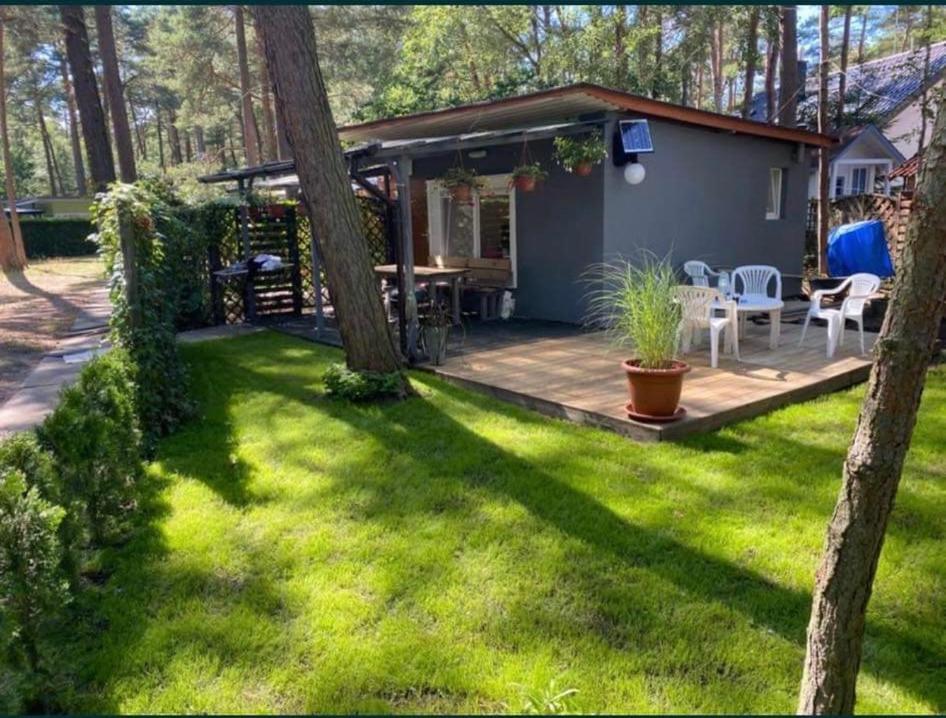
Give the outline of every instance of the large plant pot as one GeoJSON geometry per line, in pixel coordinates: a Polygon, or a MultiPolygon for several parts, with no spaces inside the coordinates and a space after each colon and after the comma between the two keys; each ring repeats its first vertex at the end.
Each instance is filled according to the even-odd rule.
{"type": "Polygon", "coordinates": [[[573,173],[578,176],[587,176],[591,174],[594,166],[590,163],[581,163],[574,166],[573,173]]]}
{"type": "Polygon", "coordinates": [[[536,186],[536,178],[533,176],[519,176],[514,179],[514,185],[517,190],[524,192],[530,192],[534,190],[536,186]]]}
{"type": "Polygon", "coordinates": [[[627,376],[629,386],[630,400],[627,406],[628,414],[633,418],[644,420],[664,421],[683,417],[682,407],[679,406],[684,374],[690,371],[690,366],[683,362],[674,360],[670,369],[645,369],[640,367],[637,360],[623,361],[622,366],[627,376]]]}
{"type": "Polygon", "coordinates": [[[470,202],[472,199],[472,187],[468,185],[458,185],[451,188],[450,192],[453,199],[458,202],[470,202]]]}
{"type": "Polygon", "coordinates": [[[426,347],[431,363],[436,366],[442,365],[446,360],[447,343],[449,332],[449,327],[445,326],[426,326],[424,329],[424,335],[426,347]]]}

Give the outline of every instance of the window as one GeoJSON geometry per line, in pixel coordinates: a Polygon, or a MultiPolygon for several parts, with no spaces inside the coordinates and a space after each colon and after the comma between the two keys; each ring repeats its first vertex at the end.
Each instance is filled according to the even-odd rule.
{"type": "Polygon", "coordinates": [[[784,171],[782,168],[771,168],[770,172],[768,194],[766,209],[766,219],[770,220],[781,219],[782,214],[783,181],[784,171]]]}
{"type": "Polygon", "coordinates": [[[456,202],[438,180],[427,181],[428,204],[429,250],[431,255],[487,259],[510,260],[514,285],[516,274],[515,218],[515,190],[510,187],[510,178],[507,174],[481,177],[485,185],[482,190],[474,191],[473,202],[456,202]]]}
{"type": "Polygon", "coordinates": [[[865,194],[867,191],[868,167],[856,167],[852,169],[851,194],[865,194]]]}
{"type": "Polygon", "coordinates": [[[843,196],[845,193],[845,179],[844,175],[838,175],[835,180],[835,189],[834,196],[837,197],[843,196]]]}

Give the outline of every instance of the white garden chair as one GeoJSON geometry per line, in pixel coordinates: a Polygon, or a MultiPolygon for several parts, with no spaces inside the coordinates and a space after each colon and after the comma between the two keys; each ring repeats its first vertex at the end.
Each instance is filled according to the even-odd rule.
{"type": "Polygon", "coordinates": [[[732,274],[733,291],[745,297],[750,298],[766,297],[781,300],[782,294],[782,287],[781,274],[777,268],[767,265],[748,265],[735,268],[732,274]],[[769,293],[770,288],[773,284],[774,279],[774,294],[769,293]]]}
{"type": "Polygon", "coordinates": [[[680,303],[682,311],[681,328],[681,351],[685,354],[689,352],[691,344],[699,342],[700,333],[703,328],[709,328],[710,335],[711,366],[715,369],[718,365],[719,332],[724,331],[724,351],[734,353],[739,360],[738,339],[736,328],[737,316],[736,301],[726,300],[716,288],[683,285],[676,288],[675,292],[676,300],[680,303]],[[717,311],[722,311],[725,315],[717,316],[717,311]]]}
{"type": "Polygon", "coordinates": [[[710,287],[710,277],[718,277],[720,273],[713,271],[705,262],[694,260],[684,262],[683,268],[684,272],[690,280],[693,286],[702,287],[710,287]]]}
{"type": "Polygon", "coordinates": [[[861,354],[866,354],[863,327],[863,311],[870,298],[880,288],[881,281],[878,276],[867,273],[857,273],[849,277],[836,288],[816,291],[812,294],[809,309],[804,322],[800,343],[800,347],[804,342],[809,324],[812,319],[826,320],[828,333],[827,358],[833,357],[837,346],[842,345],[845,325],[848,320],[854,321],[858,326],[861,354]],[[824,297],[842,294],[845,290],[849,290],[839,309],[822,307],[821,302],[824,297]]]}

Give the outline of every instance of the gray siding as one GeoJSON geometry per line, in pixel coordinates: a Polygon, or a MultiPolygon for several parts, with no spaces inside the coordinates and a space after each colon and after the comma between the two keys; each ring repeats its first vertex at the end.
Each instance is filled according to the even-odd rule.
{"type": "Polygon", "coordinates": [[[623,180],[623,170],[608,162],[605,169],[604,200],[604,250],[606,259],[616,255],[633,256],[640,247],[662,256],[669,253],[675,266],[689,259],[700,259],[711,265],[772,264],[785,273],[799,274],[802,268],[807,204],[808,162],[795,157],[799,147],[790,143],[710,131],[662,121],[650,120],[655,152],[639,157],[647,172],[643,183],[632,187],[623,180]],[[784,168],[782,219],[765,220],[769,168],[784,168]]]}

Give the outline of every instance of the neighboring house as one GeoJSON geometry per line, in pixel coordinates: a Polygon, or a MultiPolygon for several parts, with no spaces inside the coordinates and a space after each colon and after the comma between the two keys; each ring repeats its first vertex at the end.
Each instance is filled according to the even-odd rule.
{"type": "Polygon", "coordinates": [[[801,274],[804,251],[809,167],[812,147],[833,145],[834,139],[803,130],[769,125],[657,101],[585,83],[498,100],[339,128],[340,139],[361,144],[346,153],[354,171],[369,174],[389,168],[396,179],[405,236],[405,263],[424,266],[439,256],[506,270],[506,285],[515,290],[517,314],[528,318],[581,322],[589,286],[581,277],[590,266],[620,255],[633,257],[641,248],[672,259],[675,265],[696,258],[714,265],[770,264],[789,274],[801,274]],[[611,156],[585,177],[566,172],[554,162],[553,138],[601,131],[611,156]],[[647,119],[654,151],[637,158],[647,172],[643,183],[632,185],[625,181],[625,168],[613,162],[612,139],[624,119],[647,119]],[[470,202],[455,201],[440,182],[446,171],[458,165],[477,172],[487,184],[470,202]],[[532,192],[517,191],[509,175],[523,160],[540,162],[549,177],[532,192]]]}
{"type": "MultiPolygon", "coordinates": [[[[849,131],[842,136],[840,144],[829,150],[829,195],[831,199],[849,195],[876,193],[890,194],[893,168],[897,167],[904,161],[904,157],[890,141],[872,124],[849,131]]],[[[808,197],[818,199],[819,189],[817,157],[813,156],[809,178],[808,197]]]]}
{"type": "Polygon", "coordinates": [[[915,191],[918,177],[919,165],[919,154],[915,154],[899,166],[891,173],[890,178],[892,181],[898,183],[898,190],[905,192],[911,192],[915,191]]]}

